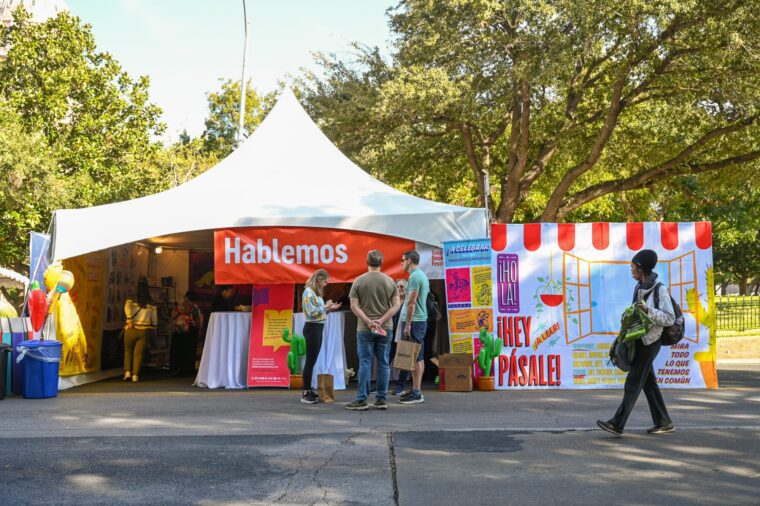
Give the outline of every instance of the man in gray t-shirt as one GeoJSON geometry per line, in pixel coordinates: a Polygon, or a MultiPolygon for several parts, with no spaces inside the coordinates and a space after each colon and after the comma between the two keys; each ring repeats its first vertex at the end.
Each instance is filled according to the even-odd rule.
{"type": "Polygon", "coordinates": [[[356,399],[345,406],[349,410],[365,410],[369,407],[367,401],[370,389],[373,356],[377,359],[376,400],[372,407],[379,409],[387,409],[386,397],[389,378],[389,351],[393,336],[392,319],[400,306],[399,294],[394,281],[388,276],[381,272],[383,256],[379,250],[371,250],[367,256],[368,272],[360,276],[354,281],[350,293],[351,310],[358,317],[357,332],[357,350],[360,362],[358,378],[359,386],[356,399]]]}

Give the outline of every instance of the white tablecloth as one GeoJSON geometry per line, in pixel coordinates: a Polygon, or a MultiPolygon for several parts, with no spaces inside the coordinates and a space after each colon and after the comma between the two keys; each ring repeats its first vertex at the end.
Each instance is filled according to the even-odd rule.
{"type": "MultiPolygon", "coordinates": [[[[317,388],[317,374],[333,374],[335,390],[342,390],[346,389],[344,372],[346,363],[344,342],[345,312],[337,311],[328,314],[323,333],[322,345],[313,373],[312,385],[317,388]]],[[[304,313],[294,313],[293,332],[302,335],[305,321],[304,313]]]]}
{"type": "Polygon", "coordinates": [[[215,388],[239,389],[247,387],[247,367],[249,348],[251,321],[251,313],[235,312],[217,312],[210,315],[200,366],[194,385],[202,387],[215,388]]]}
{"type": "MultiPolygon", "coordinates": [[[[201,387],[216,388],[239,389],[247,387],[247,371],[250,337],[251,313],[233,312],[218,312],[210,315],[200,367],[194,385],[201,387]]],[[[325,325],[322,346],[313,374],[313,385],[317,385],[317,374],[328,373],[334,375],[334,389],[339,390],[346,389],[344,371],[346,362],[344,343],[345,312],[338,312],[329,313],[325,325]]],[[[302,335],[305,318],[302,312],[294,314],[293,328],[294,332],[302,335]]]]}

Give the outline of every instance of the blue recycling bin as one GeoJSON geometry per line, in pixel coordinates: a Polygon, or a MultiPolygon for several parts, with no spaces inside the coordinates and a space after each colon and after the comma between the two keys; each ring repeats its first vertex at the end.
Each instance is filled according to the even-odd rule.
{"type": "Polygon", "coordinates": [[[23,383],[23,398],[34,399],[56,397],[58,392],[59,367],[62,349],[62,343],[54,340],[31,340],[23,342],[16,347],[22,365],[23,383]]]}

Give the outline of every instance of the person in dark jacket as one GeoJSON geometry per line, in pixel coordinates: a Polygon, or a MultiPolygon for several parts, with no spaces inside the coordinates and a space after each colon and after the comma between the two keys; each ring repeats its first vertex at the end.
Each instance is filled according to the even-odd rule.
{"type": "Polygon", "coordinates": [[[657,379],[654,372],[653,363],[661,347],[661,337],[664,327],[673,325],[675,321],[675,314],[668,289],[664,285],[657,282],[657,274],[653,272],[658,260],[656,252],[652,250],[642,250],[633,257],[631,265],[631,276],[638,282],[634,290],[634,303],[640,307],[654,323],[646,335],[634,342],[635,350],[633,360],[625,382],[623,399],[614,416],[608,421],[597,420],[597,424],[601,429],[619,437],[623,435],[625,425],[642,390],[644,391],[654,424],[647,432],[651,434],[658,434],[674,432],[675,428],[669,415],[657,383],[657,379]],[[659,308],[655,308],[655,298],[653,292],[658,289],[659,308]]]}
{"type": "Polygon", "coordinates": [[[235,287],[232,285],[221,285],[217,287],[217,293],[212,302],[211,309],[211,313],[216,312],[231,312],[235,311],[235,287]]]}
{"type": "Polygon", "coordinates": [[[197,295],[192,291],[187,291],[181,304],[175,306],[172,312],[172,319],[174,323],[170,349],[170,363],[174,375],[186,374],[190,375],[195,373],[195,367],[198,338],[200,330],[203,326],[203,316],[197,304],[197,295]]]}

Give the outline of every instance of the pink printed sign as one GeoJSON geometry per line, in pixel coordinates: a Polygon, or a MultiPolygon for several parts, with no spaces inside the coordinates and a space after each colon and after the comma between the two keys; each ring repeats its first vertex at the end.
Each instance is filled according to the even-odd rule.
{"type": "Polygon", "coordinates": [[[464,268],[455,268],[446,270],[446,279],[447,301],[450,305],[452,304],[471,303],[471,290],[470,269],[466,267],[464,268]]]}

